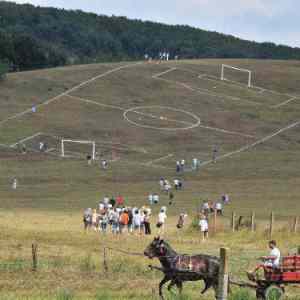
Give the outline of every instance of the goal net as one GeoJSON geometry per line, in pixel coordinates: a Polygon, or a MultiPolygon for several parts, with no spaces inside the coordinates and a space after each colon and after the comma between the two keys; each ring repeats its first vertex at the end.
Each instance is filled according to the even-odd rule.
{"type": "Polygon", "coordinates": [[[247,84],[247,85],[250,89],[252,85],[252,71],[247,69],[240,68],[224,64],[222,64],[221,75],[221,80],[224,81],[226,80],[229,81],[237,82],[243,84],[247,84]]]}
{"type": "Polygon", "coordinates": [[[66,139],[62,139],[61,142],[61,156],[64,157],[80,157],[85,158],[89,155],[90,155],[92,160],[96,160],[96,145],[95,141],[79,140],[66,139]]]}

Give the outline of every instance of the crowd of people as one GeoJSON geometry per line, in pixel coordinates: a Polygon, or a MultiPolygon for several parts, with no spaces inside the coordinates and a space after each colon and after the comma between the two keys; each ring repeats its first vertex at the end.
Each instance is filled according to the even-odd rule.
{"type": "MultiPolygon", "coordinates": [[[[113,234],[122,234],[126,233],[131,234],[141,234],[150,235],[152,232],[151,226],[152,216],[152,210],[149,206],[144,206],[140,208],[124,206],[124,200],[122,196],[118,196],[115,201],[114,197],[110,198],[106,196],[98,205],[97,209],[88,208],[84,212],[83,217],[84,229],[89,231],[89,229],[103,233],[111,232],[113,234]]],[[[161,209],[157,217],[156,227],[158,234],[163,234],[165,230],[165,225],[167,217],[167,209],[164,205],[161,209]]]]}

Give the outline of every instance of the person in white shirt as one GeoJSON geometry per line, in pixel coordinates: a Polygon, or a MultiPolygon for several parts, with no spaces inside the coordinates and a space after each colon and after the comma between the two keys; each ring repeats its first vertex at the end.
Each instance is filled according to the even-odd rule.
{"type": "Polygon", "coordinates": [[[154,195],[153,193],[153,202],[154,204],[158,204],[159,200],[159,196],[156,192],[154,195]]]}
{"type": "Polygon", "coordinates": [[[133,211],[133,228],[135,233],[140,234],[141,232],[141,216],[139,210],[136,208],[134,208],[133,211]]]}
{"type": "Polygon", "coordinates": [[[158,221],[156,227],[157,225],[158,231],[158,235],[164,234],[165,228],[165,224],[167,217],[166,212],[166,208],[164,207],[162,207],[159,214],[158,215],[158,221]]]}
{"type": "Polygon", "coordinates": [[[15,190],[17,189],[18,182],[17,178],[13,178],[12,185],[12,189],[15,190]]]}
{"type": "Polygon", "coordinates": [[[148,200],[150,205],[154,204],[153,203],[153,195],[151,192],[148,196],[148,200]]]}
{"type": "Polygon", "coordinates": [[[221,215],[219,216],[223,215],[223,210],[222,203],[221,202],[217,202],[215,205],[215,207],[217,215],[221,215]]]}
{"type": "Polygon", "coordinates": [[[247,272],[248,277],[251,281],[256,280],[256,275],[257,277],[258,270],[262,269],[266,270],[267,269],[274,269],[279,268],[280,264],[280,259],[281,255],[280,251],[277,247],[277,244],[275,240],[270,240],[272,241],[269,241],[268,245],[271,251],[270,252],[269,256],[264,256],[260,257],[260,260],[262,260],[262,263],[256,266],[254,270],[254,271],[247,272]]]}
{"type": "Polygon", "coordinates": [[[205,241],[208,237],[208,228],[209,230],[207,218],[206,219],[205,215],[202,215],[201,214],[199,223],[200,231],[202,234],[202,240],[205,241]]]}

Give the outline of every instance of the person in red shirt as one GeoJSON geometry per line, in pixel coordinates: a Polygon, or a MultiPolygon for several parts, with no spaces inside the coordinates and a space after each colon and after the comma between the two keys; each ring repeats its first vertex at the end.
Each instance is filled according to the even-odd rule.
{"type": "Polygon", "coordinates": [[[116,198],[116,202],[117,206],[123,206],[124,204],[124,198],[120,195],[116,198]]]}

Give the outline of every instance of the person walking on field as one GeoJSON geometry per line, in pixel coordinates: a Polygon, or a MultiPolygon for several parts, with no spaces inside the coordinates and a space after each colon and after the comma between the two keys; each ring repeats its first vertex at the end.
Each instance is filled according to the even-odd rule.
{"type": "Polygon", "coordinates": [[[16,177],[14,179],[13,177],[12,185],[12,189],[15,190],[17,189],[18,181],[16,177]]]}
{"type": "Polygon", "coordinates": [[[213,163],[216,163],[217,162],[218,152],[218,147],[215,145],[213,149],[212,155],[212,159],[213,163]]]}
{"type": "Polygon", "coordinates": [[[166,212],[166,208],[162,207],[159,214],[158,215],[158,220],[157,225],[156,225],[158,229],[158,233],[159,235],[164,234],[165,230],[165,224],[167,217],[166,212]]]}
{"type": "Polygon", "coordinates": [[[199,224],[201,235],[202,233],[202,239],[204,242],[207,238],[208,240],[208,232],[209,226],[208,228],[208,223],[207,219],[205,215],[201,215],[200,218],[199,224]]]}
{"type": "Polygon", "coordinates": [[[151,235],[151,231],[150,220],[151,215],[150,211],[145,211],[144,223],[145,235],[151,235]]]}

